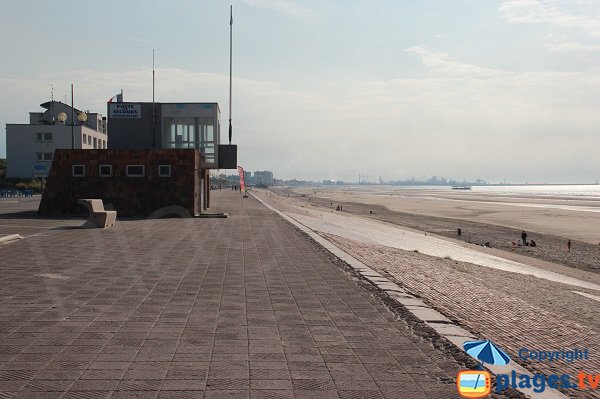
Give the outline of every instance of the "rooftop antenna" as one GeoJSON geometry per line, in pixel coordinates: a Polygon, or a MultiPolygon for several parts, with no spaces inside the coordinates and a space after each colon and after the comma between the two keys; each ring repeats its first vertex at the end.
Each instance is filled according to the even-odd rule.
{"type": "Polygon", "coordinates": [[[155,50],[153,47],[152,58],[152,121],[153,143],[153,147],[156,147],[156,138],[155,117],[155,50]]]}
{"type": "Polygon", "coordinates": [[[74,85],[75,84],[71,83],[71,135],[72,149],[76,148],[75,147],[74,144],[74,85]]]}
{"type": "Polygon", "coordinates": [[[232,10],[232,5],[230,5],[230,65],[229,88],[229,143],[231,146],[232,134],[232,116],[231,118],[232,110],[232,27],[233,23],[232,10]]]}

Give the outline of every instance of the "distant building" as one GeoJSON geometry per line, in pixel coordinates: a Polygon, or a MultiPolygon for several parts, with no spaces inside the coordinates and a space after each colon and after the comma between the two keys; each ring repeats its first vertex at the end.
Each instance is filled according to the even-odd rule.
{"type": "Polygon", "coordinates": [[[250,185],[254,184],[254,182],[252,176],[252,172],[250,171],[244,171],[244,180],[246,185],[250,185]]]}
{"type": "Polygon", "coordinates": [[[40,171],[44,170],[49,171],[56,149],[103,149],[108,147],[108,138],[106,120],[98,113],[83,112],[59,101],[50,101],[39,105],[47,110],[43,112],[30,112],[30,119],[29,124],[6,124],[6,143],[7,159],[6,178],[24,178],[29,179],[34,177],[34,169],[40,171]],[[73,126],[71,116],[72,110],[75,121],[73,126]],[[60,121],[61,117],[65,120],[60,121]]]}
{"type": "Polygon", "coordinates": [[[255,173],[254,171],[254,176],[253,180],[255,185],[259,185],[268,186],[273,185],[273,173],[270,171],[256,171],[255,173]]]}

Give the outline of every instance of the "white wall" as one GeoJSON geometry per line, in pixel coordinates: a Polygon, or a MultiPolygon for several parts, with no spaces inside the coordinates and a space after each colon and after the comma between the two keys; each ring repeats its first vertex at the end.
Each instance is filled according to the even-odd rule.
{"type": "MultiPolygon", "coordinates": [[[[36,153],[53,152],[56,148],[67,149],[72,147],[71,134],[71,126],[59,124],[53,125],[28,125],[6,124],[7,163],[6,177],[32,178],[34,164],[38,162],[36,153]],[[53,138],[51,142],[41,142],[37,141],[36,133],[53,133],[53,138]]],[[[87,144],[82,144],[82,133],[96,137],[97,140],[108,140],[106,135],[84,126],[74,126],[73,130],[75,149],[89,149],[93,148],[93,139],[91,145],[87,144]]]]}

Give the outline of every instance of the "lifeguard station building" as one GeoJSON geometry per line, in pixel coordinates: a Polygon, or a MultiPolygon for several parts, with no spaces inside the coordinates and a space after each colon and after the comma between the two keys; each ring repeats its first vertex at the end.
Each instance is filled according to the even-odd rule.
{"type": "Polygon", "coordinates": [[[106,203],[110,203],[120,215],[147,216],[164,207],[181,206],[192,215],[197,215],[210,206],[210,187],[209,170],[214,169],[237,169],[237,146],[220,144],[220,111],[217,103],[174,103],[116,102],[108,104],[107,124],[111,139],[106,150],[57,152],[57,159],[50,174],[40,209],[40,213],[72,213],[77,207],[77,198],[101,198],[106,203]]]}

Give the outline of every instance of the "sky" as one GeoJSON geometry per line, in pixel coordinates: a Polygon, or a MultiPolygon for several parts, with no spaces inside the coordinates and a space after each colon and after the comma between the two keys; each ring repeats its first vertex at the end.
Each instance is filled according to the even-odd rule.
{"type": "MultiPolygon", "coordinates": [[[[0,93],[0,124],[28,122],[28,112],[42,111],[38,105],[50,99],[52,83],[55,99],[70,102],[70,83],[75,83],[75,108],[106,114],[106,101],[123,89],[125,101],[152,101],[152,49],[155,53],[156,102],[218,102],[221,110],[222,143],[226,141],[229,82],[229,6],[233,4],[233,143],[238,145],[238,163],[247,170],[272,170],[277,178],[292,179],[358,181],[358,174],[391,180],[437,176],[494,182],[594,183],[600,174],[600,0],[452,0],[233,0],[196,0],[99,2],[8,0],[0,16],[0,93]]],[[[5,129],[0,129],[0,158],[6,154],[5,129]]]]}

